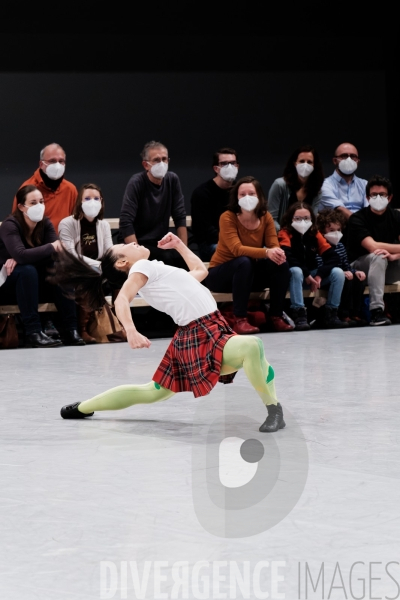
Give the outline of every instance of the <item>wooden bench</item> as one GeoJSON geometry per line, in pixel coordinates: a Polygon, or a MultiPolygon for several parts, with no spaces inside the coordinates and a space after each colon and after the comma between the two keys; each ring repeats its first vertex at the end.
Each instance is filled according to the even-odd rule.
{"type": "MultiPolygon", "coordinates": [[[[270,297],[270,290],[267,288],[258,292],[253,292],[249,295],[251,300],[268,300],[270,297]]],[[[212,294],[217,303],[232,302],[232,293],[223,293],[213,292],[212,294]]],[[[16,314],[20,312],[17,305],[0,305],[0,314],[16,314]]],[[[309,290],[304,290],[302,295],[306,298],[327,297],[327,290],[318,290],[314,293],[309,290]]],[[[385,285],[385,294],[396,293],[400,293],[400,282],[395,282],[397,283],[385,285]]],[[[53,303],[41,303],[38,308],[39,312],[56,312],[57,310],[53,303]]],[[[149,305],[145,300],[137,296],[133,300],[130,305],[133,308],[145,307],[149,305]]],[[[119,218],[106,218],[112,230],[119,229],[119,218]]],[[[186,216],[186,225],[191,227],[192,221],[191,216],[186,216]]],[[[174,228],[174,223],[172,218],[170,218],[170,227],[174,228]]],[[[369,289],[367,285],[364,294],[369,295],[369,289]]],[[[289,290],[286,294],[286,298],[290,298],[289,290]]],[[[108,302],[111,303],[111,297],[107,297],[108,302]]],[[[208,267],[209,263],[204,264],[208,267]]]]}
{"type": "MultiPolygon", "coordinates": [[[[270,296],[270,290],[267,288],[258,292],[253,292],[249,295],[251,300],[269,300],[270,296]]],[[[212,294],[217,303],[233,302],[233,298],[231,293],[224,293],[212,292],[212,294]]],[[[321,297],[326,298],[328,293],[326,290],[317,290],[316,292],[312,292],[309,290],[304,290],[302,295],[306,298],[314,298],[321,297]]],[[[18,305],[0,305],[0,314],[16,314],[20,312],[18,305]]],[[[400,293],[400,282],[385,285],[385,294],[400,293]]],[[[52,303],[41,303],[38,308],[39,312],[57,312],[56,306],[52,303]]],[[[144,299],[136,296],[129,305],[133,308],[137,308],[149,306],[147,302],[144,299]]],[[[369,295],[369,289],[367,285],[364,294],[369,295]]],[[[107,301],[111,304],[111,296],[107,297],[107,301]]],[[[286,293],[286,299],[290,298],[289,292],[286,293]]]]}

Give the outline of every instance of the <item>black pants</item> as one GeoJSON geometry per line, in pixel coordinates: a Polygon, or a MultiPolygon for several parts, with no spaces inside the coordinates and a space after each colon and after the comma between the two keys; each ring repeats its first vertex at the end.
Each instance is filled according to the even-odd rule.
{"type": "Polygon", "coordinates": [[[289,286],[290,273],[288,263],[278,265],[269,259],[254,260],[245,255],[209,269],[209,275],[202,283],[213,292],[232,292],[233,298],[233,311],[236,317],[245,317],[247,313],[247,305],[251,291],[260,291],[268,287],[270,291],[270,315],[275,316],[282,316],[285,296],[289,286]]]}
{"type": "Polygon", "coordinates": [[[28,335],[42,331],[42,326],[38,310],[38,305],[40,301],[45,302],[54,302],[59,312],[60,319],[65,329],[77,329],[77,319],[76,306],[74,301],[65,297],[60,287],[50,284],[45,280],[48,274],[47,269],[50,263],[46,261],[40,263],[23,265],[17,264],[13,271],[7,278],[4,284],[0,288],[0,298],[1,303],[18,304],[25,332],[28,335]]]}
{"type": "Polygon", "coordinates": [[[341,317],[360,316],[364,296],[364,292],[367,280],[361,281],[354,275],[352,280],[345,279],[344,285],[341,296],[341,300],[338,312],[341,317]]]}

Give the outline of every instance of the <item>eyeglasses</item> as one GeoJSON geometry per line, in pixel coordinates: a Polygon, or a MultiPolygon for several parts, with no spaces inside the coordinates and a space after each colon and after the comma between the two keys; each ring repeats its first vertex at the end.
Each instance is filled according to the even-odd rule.
{"type": "Polygon", "coordinates": [[[374,199],[376,199],[379,195],[379,197],[387,199],[389,195],[390,194],[384,193],[377,194],[375,193],[369,196],[369,198],[374,199]]]}
{"type": "Polygon", "coordinates": [[[223,167],[223,166],[232,165],[236,167],[238,166],[238,165],[237,161],[220,161],[218,164],[218,166],[223,167]]]}
{"type": "Polygon", "coordinates": [[[81,199],[84,201],[88,201],[92,200],[101,201],[101,198],[99,197],[90,198],[92,197],[85,197],[81,199]]]}
{"type": "Polygon", "coordinates": [[[307,217],[293,217],[293,221],[298,222],[304,221],[306,222],[310,222],[311,220],[311,218],[307,217]]]}
{"type": "Polygon", "coordinates": [[[157,158],[150,160],[145,160],[150,164],[157,164],[162,162],[167,163],[171,160],[170,159],[169,157],[163,157],[161,158],[157,158]]]}
{"type": "Polygon", "coordinates": [[[359,159],[358,155],[354,154],[343,153],[343,154],[336,156],[336,158],[338,158],[342,160],[344,160],[348,158],[350,158],[355,161],[358,161],[359,159]]]}
{"type": "Polygon", "coordinates": [[[59,164],[64,165],[66,164],[66,160],[64,159],[58,159],[60,160],[54,159],[46,160],[42,159],[42,163],[43,162],[47,164],[54,164],[61,163],[59,164]]]}

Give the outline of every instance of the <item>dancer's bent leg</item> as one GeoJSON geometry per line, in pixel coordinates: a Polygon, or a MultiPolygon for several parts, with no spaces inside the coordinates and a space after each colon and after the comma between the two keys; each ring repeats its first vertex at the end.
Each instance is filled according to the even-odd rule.
{"type": "Polygon", "coordinates": [[[96,411],[113,410],[120,410],[136,404],[148,404],[166,400],[175,394],[174,392],[162,387],[153,381],[142,385],[122,385],[108,390],[94,397],[79,404],[78,408],[79,412],[86,414],[96,411]]]}
{"type": "Polygon", "coordinates": [[[275,387],[274,378],[274,371],[272,367],[265,358],[264,347],[261,339],[254,336],[248,336],[242,335],[231,337],[225,345],[223,352],[223,358],[221,371],[221,375],[231,373],[243,367],[247,377],[257,393],[265,405],[278,405],[275,387]]]}

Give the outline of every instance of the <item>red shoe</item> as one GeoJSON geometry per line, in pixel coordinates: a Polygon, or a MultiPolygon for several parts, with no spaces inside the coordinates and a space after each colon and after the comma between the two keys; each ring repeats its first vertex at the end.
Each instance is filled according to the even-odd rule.
{"type": "Polygon", "coordinates": [[[266,321],[266,316],[264,312],[260,311],[249,311],[247,317],[250,324],[254,326],[259,327],[267,322],[266,321]]]}
{"type": "Polygon", "coordinates": [[[242,335],[246,335],[258,333],[260,332],[259,328],[251,325],[248,321],[246,317],[235,317],[235,322],[233,326],[233,329],[237,334],[242,335]]]}
{"type": "Polygon", "coordinates": [[[270,320],[272,324],[274,331],[276,332],[293,331],[294,327],[288,324],[282,317],[276,316],[270,316],[270,320]]]}

